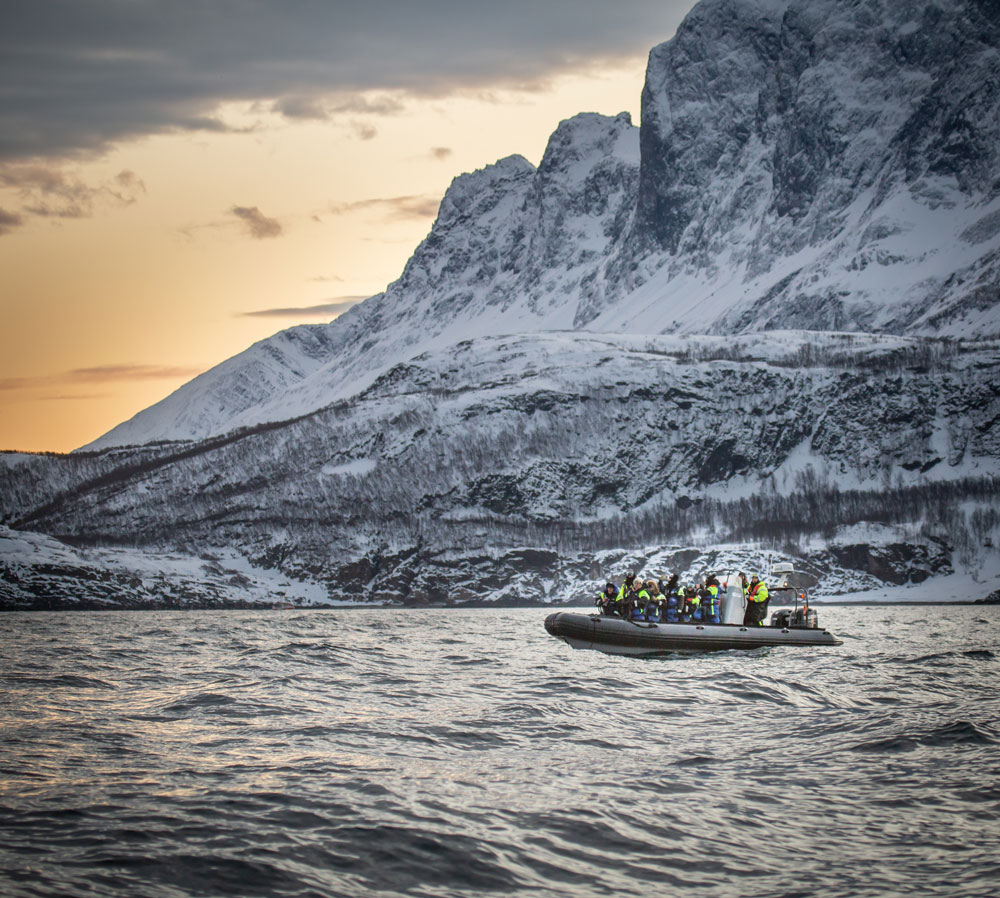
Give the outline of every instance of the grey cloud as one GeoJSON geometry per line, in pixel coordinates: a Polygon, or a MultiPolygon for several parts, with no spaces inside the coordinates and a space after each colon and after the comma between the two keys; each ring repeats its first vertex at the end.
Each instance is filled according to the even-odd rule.
{"type": "Polygon", "coordinates": [[[394,219],[420,219],[436,216],[441,199],[437,195],[407,195],[398,197],[374,198],[338,204],[331,204],[327,211],[337,215],[368,211],[375,211],[386,217],[394,219]]]}
{"type": "Polygon", "coordinates": [[[14,230],[23,225],[24,221],[23,216],[16,213],[8,212],[0,206],[0,236],[13,232],[14,230]]]}
{"type": "Polygon", "coordinates": [[[389,116],[398,114],[405,110],[405,103],[397,96],[386,94],[372,96],[360,95],[345,95],[337,92],[331,93],[327,92],[319,94],[293,94],[279,97],[268,106],[256,108],[265,108],[291,119],[327,120],[345,114],[362,114],[376,116],[389,116]]]}
{"type": "Polygon", "coordinates": [[[0,391],[16,391],[57,385],[69,386],[85,383],[100,383],[120,381],[171,379],[192,377],[202,372],[203,368],[126,363],[73,369],[55,374],[0,379],[0,391]]]}
{"type": "Polygon", "coordinates": [[[122,204],[129,205],[135,202],[139,193],[146,193],[145,183],[132,170],[122,170],[113,180],[113,184],[120,188],[116,191],[112,185],[107,188],[109,193],[122,204]]]}
{"type": "Polygon", "coordinates": [[[353,129],[357,137],[363,141],[367,141],[376,137],[378,133],[377,128],[369,123],[356,121],[351,123],[353,129]]]}
{"type": "Polygon", "coordinates": [[[23,211],[42,217],[79,218],[91,216],[97,202],[106,201],[119,205],[129,205],[136,202],[139,194],[145,192],[145,185],[135,173],[129,170],[123,170],[109,182],[93,186],[67,174],[57,166],[40,163],[11,163],[0,166],[0,187],[16,190],[23,204],[23,211]]]}
{"type": "Polygon", "coordinates": [[[379,116],[389,116],[401,113],[405,108],[405,104],[397,97],[387,95],[375,96],[377,97],[359,96],[343,98],[330,105],[328,112],[332,114],[353,113],[361,113],[379,116]]]}
{"type": "Polygon", "coordinates": [[[21,198],[25,210],[37,216],[67,218],[79,218],[92,214],[95,195],[99,191],[74,178],[68,176],[57,168],[40,164],[6,165],[0,169],[0,186],[16,190],[21,198]]]}
{"type": "Polygon", "coordinates": [[[294,317],[315,316],[332,317],[342,313],[368,297],[364,296],[342,296],[327,302],[310,306],[290,307],[282,307],[249,311],[240,313],[240,317],[294,317]]]}
{"type": "Polygon", "coordinates": [[[200,0],[151,0],[124,3],[119,0],[3,0],[0,13],[0,159],[63,156],[101,150],[122,139],[175,130],[224,130],[228,127],[214,115],[221,101],[270,101],[283,114],[297,119],[342,113],[390,114],[406,95],[443,95],[456,91],[531,85],[564,71],[645,54],[653,44],[669,37],[694,0],[557,0],[472,4],[450,0],[371,0],[365,3],[322,0],[234,0],[211,4],[200,0]],[[382,101],[364,98],[382,92],[382,101]]]}
{"type": "Polygon", "coordinates": [[[283,227],[277,219],[266,217],[256,206],[252,207],[233,206],[230,212],[244,223],[250,236],[256,239],[265,239],[279,237],[283,232],[283,227]]]}
{"type": "Polygon", "coordinates": [[[280,98],[273,103],[271,110],[291,119],[301,119],[324,120],[329,118],[329,112],[318,98],[301,96],[290,96],[280,98]]]}

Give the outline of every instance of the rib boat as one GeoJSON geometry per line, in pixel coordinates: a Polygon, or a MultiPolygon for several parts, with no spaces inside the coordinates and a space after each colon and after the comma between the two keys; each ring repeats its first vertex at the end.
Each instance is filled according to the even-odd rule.
{"type": "Polygon", "coordinates": [[[843,644],[833,633],[819,627],[815,610],[809,608],[777,611],[772,616],[770,626],[743,626],[746,599],[739,584],[732,583],[720,597],[720,623],[680,622],[656,622],[644,620],[630,620],[595,613],[557,612],[546,616],[545,627],[550,634],[577,649],[594,649],[611,654],[641,656],[663,654],[750,649],[785,646],[835,646],[843,644]]]}

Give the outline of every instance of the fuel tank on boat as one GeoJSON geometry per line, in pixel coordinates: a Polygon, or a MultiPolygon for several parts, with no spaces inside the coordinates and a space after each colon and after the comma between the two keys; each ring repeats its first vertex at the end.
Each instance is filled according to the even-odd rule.
{"type": "Polygon", "coordinates": [[[744,626],[736,624],[655,623],[642,621],[630,621],[604,615],[567,612],[557,612],[546,616],[545,625],[547,632],[575,648],[599,650],[610,654],[647,655],[666,653],[717,651],[737,649],[752,649],[764,646],[837,646],[843,642],[824,629],[757,626],[744,626]]]}

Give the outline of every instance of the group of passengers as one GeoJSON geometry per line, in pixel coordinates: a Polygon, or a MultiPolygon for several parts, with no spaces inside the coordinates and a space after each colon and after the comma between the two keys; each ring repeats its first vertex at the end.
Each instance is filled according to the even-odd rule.
{"type": "MultiPolygon", "coordinates": [[[[698,583],[681,584],[677,574],[673,574],[665,581],[662,574],[658,577],[645,579],[629,570],[620,588],[612,581],[607,582],[604,591],[596,597],[596,603],[603,615],[620,617],[626,620],[641,620],[653,622],[676,623],[699,622],[720,624],[720,591],[726,591],[727,584],[711,574],[698,583]]],[[[743,626],[762,626],[766,615],[769,595],[766,583],[755,574],[748,580],[744,573],[739,572],[741,587],[747,601],[743,626]]]]}

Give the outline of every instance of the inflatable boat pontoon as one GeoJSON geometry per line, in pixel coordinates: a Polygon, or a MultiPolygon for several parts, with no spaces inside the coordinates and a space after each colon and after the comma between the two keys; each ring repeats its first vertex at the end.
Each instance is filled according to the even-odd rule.
{"type": "MultiPolygon", "coordinates": [[[[568,612],[551,613],[545,620],[546,631],[575,648],[599,650],[610,654],[631,655],[650,655],[683,652],[699,652],[757,648],[767,646],[835,646],[843,644],[831,632],[819,628],[816,612],[806,606],[777,611],[772,616],[770,626],[743,625],[747,601],[736,578],[729,578],[728,588],[720,594],[720,623],[693,621],[628,620],[615,616],[568,612]]],[[[805,599],[805,594],[788,588],[787,575],[794,572],[790,563],[774,567],[773,572],[786,574],[786,581],[771,594],[778,594],[786,590],[797,598],[805,599]]]]}
{"type": "Polygon", "coordinates": [[[764,646],[835,646],[843,643],[828,631],[816,628],[798,628],[762,626],[746,627],[736,624],[657,623],[627,620],[595,614],[559,612],[548,615],[545,621],[546,631],[578,649],[596,649],[607,653],[629,655],[650,655],[681,652],[695,652],[758,648],[764,646]]]}

